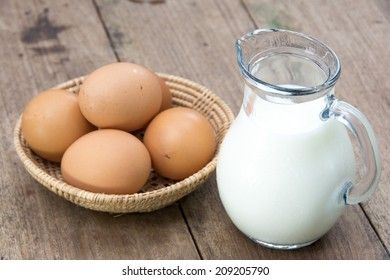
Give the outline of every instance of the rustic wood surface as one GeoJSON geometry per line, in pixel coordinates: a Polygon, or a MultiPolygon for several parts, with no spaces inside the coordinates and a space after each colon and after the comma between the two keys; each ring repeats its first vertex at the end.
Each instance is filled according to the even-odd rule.
{"type": "Polygon", "coordinates": [[[0,9],[0,62],[2,67],[0,81],[0,259],[154,259],[265,259],[388,259],[390,246],[390,165],[390,86],[386,66],[390,63],[389,50],[390,6],[387,1],[322,1],[220,0],[182,1],[174,0],[158,1],[98,0],[94,1],[4,0],[0,9]],[[371,121],[379,139],[383,164],[383,173],[380,186],[371,201],[359,206],[350,207],[331,231],[312,246],[295,251],[275,251],[258,246],[247,239],[232,225],[219,200],[214,177],[192,194],[170,207],[149,214],[126,214],[118,217],[81,208],[61,199],[40,186],[25,171],[15,153],[12,142],[12,130],[18,116],[29,99],[39,91],[71,78],[88,73],[97,67],[117,60],[141,63],[157,71],[183,76],[203,84],[222,97],[237,114],[242,98],[242,80],[237,69],[233,45],[235,39],[250,30],[262,26],[283,27],[305,32],[319,38],[331,46],[339,54],[343,67],[342,77],[337,86],[337,95],[361,109],[371,121]]]}

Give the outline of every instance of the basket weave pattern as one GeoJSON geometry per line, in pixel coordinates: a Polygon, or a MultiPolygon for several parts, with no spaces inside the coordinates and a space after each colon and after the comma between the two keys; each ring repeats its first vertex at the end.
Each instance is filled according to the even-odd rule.
{"type": "MultiPolygon", "coordinates": [[[[207,179],[215,169],[218,150],[214,157],[206,166],[196,173],[178,182],[161,177],[152,170],[149,178],[142,190],[138,193],[127,195],[122,195],[95,193],[83,190],[70,185],[64,182],[61,175],[59,164],[50,162],[41,158],[33,153],[29,148],[21,132],[21,116],[15,125],[14,136],[14,142],[17,153],[26,169],[34,179],[54,193],[78,205],[94,210],[114,213],[147,212],[153,211],[164,207],[173,203],[194,190],[207,179]]],[[[221,99],[206,88],[194,82],[175,76],[164,74],[159,74],[160,77],[164,78],[172,93],[174,106],[180,106],[192,108],[201,113],[207,118],[217,133],[218,148],[221,143],[223,138],[233,119],[233,115],[231,111],[228,107],[221,99]]],[[[85,77],[80,77],[56,86],[55,88],[66,89],[77,94],[85,77]]],[[[143,137],[142,132],[136,136],[143,137]]]]}

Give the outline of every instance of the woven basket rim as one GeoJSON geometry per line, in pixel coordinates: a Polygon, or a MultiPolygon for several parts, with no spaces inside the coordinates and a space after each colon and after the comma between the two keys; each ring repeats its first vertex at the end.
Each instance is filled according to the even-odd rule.
{"type": "MultiPolygon", "coordinates": [[[[57,193],[59,191],[71,195],[75,195],[79,199],[84,200],[84,203],[90,200],[99,200],[100,202],[117,201],[122,201],[132,199],[144,199],[158,196],[184,189],[188,186],[208,176],[215,170],[216,166],[218,150],[212,159],[200,170],[185,179],[178,181],[168,186],[165,186],[159,189],[147,191],[139,193],[129,194],[116,194],[96,193],[78,188],[52,176],[43,168],[38,165],[34,160],[27,155],[21,142],[21,123],[22,113],[18,119],[14,129],[14,143],[16,151],[18,155],[28,172],[37,180],[47,188],[57,193]],[[44,182],[51,186],[50,188],[42,183],[44,182]]],[[[172,75],[163,73],[156,73],[166,80],[179,80],[181,84],[191,87],[193,87],[197,90],[211,94],[213,99],[224,112],[230,125],[234,118],[232,111],[222,99],[213,93],[207,88],[199,84],[187,79],[172,75]]],[[[80,76],[52,87],[58,89],[69,89],[82,83],[86,76],[80,76]]],[[[66,198],[63,194],[62,196],[66,198]]]]}

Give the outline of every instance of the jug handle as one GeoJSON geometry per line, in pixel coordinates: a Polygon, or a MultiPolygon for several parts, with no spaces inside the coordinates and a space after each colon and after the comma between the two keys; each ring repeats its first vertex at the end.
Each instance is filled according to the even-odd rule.
{"type": "Polygon", "coordinates": [[[344,189],[344,200],[347,205],[357,204],[367,200],[372,195],[376,188],[377,188],[381,172],[381,163],[378,144],[373,130],[368,120],[363,113],[348,103],[338,100],[332,97],[328,107],[323,113],[322,118],[334,118],[344,124],[352,133],[357,139],[360,145],[360,148],[363,154],[363,158],[365,167],[365,175],[355,184],[349,182],[344,189]],[[363,191],[360,195],[352,195],[351,192],[352,188],[356,188],[363,191]]]}

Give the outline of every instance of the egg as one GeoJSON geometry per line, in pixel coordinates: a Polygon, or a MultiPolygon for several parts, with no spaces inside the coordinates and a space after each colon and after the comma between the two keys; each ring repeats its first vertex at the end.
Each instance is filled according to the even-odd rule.
{"type": "Polygon", "coordinates": [[[161,106],[159,112],[163,111],[172,107],[172,95],[169,88],[166,84],[164,79],[159,77],[160,86],[162,91],[162,101],[161,106]]]}
{"type": "Polygon", "coordinates": [[[146,129],[143,141],[151,156],[153,168],[161,175],[168,178],[176,180],[184,179],[198,171],[206,165],[213,157],[215,153],[217,144],[215,132],[206,118],[195,110],[182,107],[176,107],[164,111],[156,116],[146,129]]]}
{"type": "Polygon", "coordinates": [[[143,143],[134,136],[124,131],[112,129],[101,129],[85,135],[73,143],[66,151],[61,162],[61,171],[64,181],[71,185],[91,192],[111,194],[130,194],[138,192],[146,182],[151,170],[151,160],[148,152],[143,143]]]}
{"type": "Polygon", "coordinates": [[[56,162],[60,161],[65,150],[76,140],[83,135],[95,129],[83,116],[80,111],[78,103],[77,95],[67,91],[59,89],[52,89],[43,92],[33,98],[25,108],[22,117],[22,121],[21,125],[22,133],[29,147],[38,155],[45,159],[56,162]]]}
{"type": "Polygon", "coordinates": [[[100,128],[113,128],[128,131],[133,131],[143,127],[159,112],[162,101],[162,92],[159,78],[156,74],[144,67],[136,64],[128,63],[113,63],[102,67],[94,71],[86,78],[80,90],[79,97],[79,102],[81,111],[88,121],[100,128]]]}

